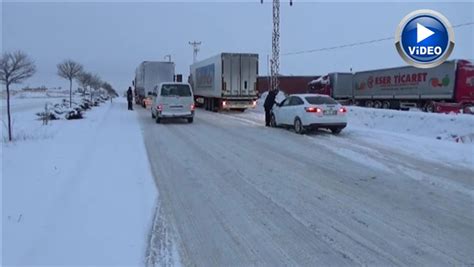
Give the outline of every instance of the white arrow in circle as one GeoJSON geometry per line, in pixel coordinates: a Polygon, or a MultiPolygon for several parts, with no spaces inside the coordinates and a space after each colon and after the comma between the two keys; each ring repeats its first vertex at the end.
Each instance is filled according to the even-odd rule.
{"type": "Polygon", "coordinates": [[[418,43],[424,40],[434,34],[434,32],[422,25],[418,23],[417,24],[417,43],[418,43]]]}

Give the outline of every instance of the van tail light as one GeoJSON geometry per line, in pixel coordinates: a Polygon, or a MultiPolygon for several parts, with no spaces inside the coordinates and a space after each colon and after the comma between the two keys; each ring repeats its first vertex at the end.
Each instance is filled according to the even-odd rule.
{"type": "Polygon", "coordinates": [[[191,104],[190,109],[192,111],[196,110],[195,109],[195,104],[193,104],[195,103],[191,104]]]}
{"type": "Polygon", "coordinates": [[[314,113],[318,113],[322,112],[322,109],[318,107],[305,107],[305,111],[308,112],[314,113]]]}
{"type": "Polygon", "coordinates": [[[340,113],[346,113],[347,111],[348,110],[344,107],[341,107],[339,110],[340,113]]]}

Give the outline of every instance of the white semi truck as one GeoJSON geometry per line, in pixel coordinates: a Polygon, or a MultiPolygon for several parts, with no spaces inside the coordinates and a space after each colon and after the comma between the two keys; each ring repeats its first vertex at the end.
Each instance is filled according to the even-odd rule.
{"type": "Polygon", "coordinates": [[[256,86],[258,73],[258,54],[238,53],[222,53],[212,57],[195,63],[190,66],[190,71],[189,82],[192,86],[194,93],[196,105],[203,107],[207,110],[217,111],[222,110],[238,110],[243,111],[248,108],[252,108],[256,106],[257,90],[256,86]]]}
{"type": "Polygon", "coordinates": [[[155,86],[163,82],[173,82],[175,78],[175,64],[172,62],[148,61],[143,61],[137,68],[135,74],[134,84],[135,88],[135,100],[136,104],[140,104],[144,107],[146,107],[149,92],[152,92],[155,86]]]}

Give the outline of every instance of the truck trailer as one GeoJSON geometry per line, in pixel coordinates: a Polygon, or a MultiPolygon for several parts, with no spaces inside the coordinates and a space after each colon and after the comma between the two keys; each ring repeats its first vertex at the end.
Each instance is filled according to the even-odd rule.
{"type": "Polygon", "coordinates": [[[192,86],[194,93],[196,105],[212,111],[225,110],[238,110],[243,111],[248,108],[252,108],[256,106],[257,92],[256,88],[258,72],[258,54],[236,53],[222,53],[212,57],[195,63],[190,66],[190,71],[189,82],[192,86]]]}
{"type": "Polygon", "coordinates": [[[357,105],[378,108],[406,109],[416,107],[428,112],[457,112],[474,106],[474,66],[472,61],[464,60],[452,60],[430,69],[422,69],[409,66],[352,73],[331,73],[313,81],[308,84],[310,91],[329,95],[338,100],[348,100],[357,105]]]}
{"type": "MultiPolygon", "coordinates": [[[[286,94],[295,94],[308,93],[308,83],[320,77],[318,76],[278,76],[279,86],[279,90],[284,92],[286,94]]],[[[259,76],[257,79],[257,90],[259,95],[263,94],[264,92],[269,90],[270,86],[270,76],[259,76]]]]}
{"type": "Polygon", "coordinates": [[[173,82],[175,78],[175,64],[172,62],[148,61],[143,61],[137,68],[135,74],[134,84],[135,88],[135,100],[136,104],[139,104],[146,108],[149,91],[152,92],[154,87],[155,86],[163,82],[173,82]]]}

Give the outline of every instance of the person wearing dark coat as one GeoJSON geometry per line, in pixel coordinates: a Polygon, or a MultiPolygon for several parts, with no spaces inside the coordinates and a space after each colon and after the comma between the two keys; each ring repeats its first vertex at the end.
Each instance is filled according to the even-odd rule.
{"type": "Polygon", "coordinates": [[[127,96],[128,106],[128,110],[133,110],[133,93],[131,87],[129,87],[129,89],[127,91],[127,96]]]}
{"type": "Polygon", "coordinates": [[[267,95],[264,102],[265,116],[265,122],[266,126],[270,126],[271,116],[271,110],[273,107],[273,105],[277,103],[275,100],[278,93],[278,90],[270,90],[267,95]]]}

